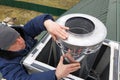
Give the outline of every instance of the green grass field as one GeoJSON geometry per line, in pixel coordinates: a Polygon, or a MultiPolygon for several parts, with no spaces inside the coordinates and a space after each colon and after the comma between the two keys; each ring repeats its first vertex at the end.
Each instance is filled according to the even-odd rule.
{"type": "MultiPolygon", "coordinates": [[[[20,24],[24,24],[28,21],[34,17],[38,15],[43,14],[43,12],[40,12],[29,10],[19,8],[13,7],[2,5],[0,5],[0,13],[1,17],[0,15],[0,21],[1,21],[7,17],[16,17],[17,19],[15,23],[15,24],[19,25],[20,24]]],[[[36,4],[46,6],[55,8],[68,10],[69,9],[80,1],[81,0],[15,0],[13,1],[18,1],[23,2],[36,4]]],[[[59,17],[60,16],[54,16],[53,14],[53,16],[55,19],[59,17]]]]}

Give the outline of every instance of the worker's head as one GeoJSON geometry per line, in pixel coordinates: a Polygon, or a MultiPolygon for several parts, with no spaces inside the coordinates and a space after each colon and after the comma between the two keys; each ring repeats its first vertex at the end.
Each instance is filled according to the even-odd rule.
{"type": "Polygon", "coordinates": [[[25,48],[25,43],[23,39],[17,31],[10,27],[0,24],[0,48],[4,50],[15,51],[17,51],[25,48]]]}

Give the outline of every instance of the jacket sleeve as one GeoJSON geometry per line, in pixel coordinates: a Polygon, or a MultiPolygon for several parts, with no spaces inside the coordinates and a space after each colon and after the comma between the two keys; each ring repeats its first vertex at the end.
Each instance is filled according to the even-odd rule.
{"type": "Polygon", "coordinates": [[[19,64],[14,63],[16,64],[13,63],[11,64],[5,64],[7,65],[4,64],[5,67],[1,67],[1,72],[3,76],[3,78],[5,78],[7,80],[56,80],[55,71],[54,70],[43,72],[38,72],[30,74],[28,74],[24,68],[25,67],[21,67],[23,66],[19,64]]]}
{"type": "Polygon", "coordinates": [[[31,20],[26,24],[25,24],[23,28],[25,32],[25,33],[34,38],[36,36],[39,34],[44,30],[46,30],[44,26],[44,21],[48,19],[49,19],[53,20],[52,16],[51,16],[47,14],[43,14],[45,15],[41,15],[36,17],[31,20]]]}
{"type": "Polygon", "coordinates": [[[31,76],[30,80],[57,80],[56,76],[55,75],[55,71],[48,71],[46,72],[40,72],[42,73],[38,72],[40,73],[35,73],[31,74],[31,76]]]}

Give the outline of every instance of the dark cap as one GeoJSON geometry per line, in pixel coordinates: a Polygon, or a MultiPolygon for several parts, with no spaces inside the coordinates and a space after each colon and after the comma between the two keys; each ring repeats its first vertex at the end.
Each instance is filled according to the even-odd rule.
{"type": "Polygon", "coordinates": [[[10,27],[6,26],[2,24],[0,24],[0,48],[6,50],[13,44],[20,35],[17,31],[10,27]]]}

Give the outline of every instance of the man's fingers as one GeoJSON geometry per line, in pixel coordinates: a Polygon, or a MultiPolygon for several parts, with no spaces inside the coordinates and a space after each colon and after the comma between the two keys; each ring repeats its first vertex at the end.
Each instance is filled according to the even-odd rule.
{"type": "Polygon", "coordinates": [[[79,68],[80,70],[80,65],[67,65],[67,67],[66,67],[68,72],[71,73],[78,70],[79,68]]]}
{"type": "Polygon", "coordinates": [[[70,71],[69,69],[70,73],[78,70],[79,69],[81,68],[79,67],[73,67],[75,68],[71,68],[70,71]]]}
{"type": "Polygon", "coordinates": [[[60,62],[58,63],[63,64],[63,56],[60,57],[60,62]]]}
{"type": "Polygon", "coordinates": [[[68,37],[68,33],[64,30],[58,30],[57,33],[58,36],[63,39],[67,39],[68,37]]]}
{"type": "Polygon", "coordinates": [[[68,35],[69,34],[65,31],[69,29],[69,27],[61,26],[59,27],[58,27],[57,31],[55,32],[59,34],[57,34],[60,38],[67,39],[68,35]]]}
{"type": "Polygon", "coordinates": [[[52,35],[51,35],[54,41],[56,41],[56,36],[52,35]]]}
{"type": "Polygon", "coordinates": [[[72,63],[67,65],[71,68],[77,67],[80,67],[80,63],[72,63]]]}
{"type": "Polygon", "coordinates": [[[80,64],[74,64],[70,65],[70,67],[68,69],[68,71],[73,72],[78,70],[79,68],[80,70],[80,64]]]}
{"type": "Polygon", "coordinates": [[[69,27],[61,26],[63,29],[68,30],[69,30],[69,27]]]}

